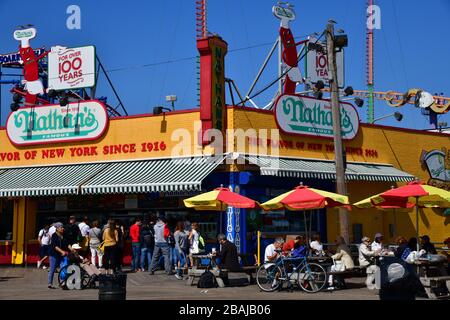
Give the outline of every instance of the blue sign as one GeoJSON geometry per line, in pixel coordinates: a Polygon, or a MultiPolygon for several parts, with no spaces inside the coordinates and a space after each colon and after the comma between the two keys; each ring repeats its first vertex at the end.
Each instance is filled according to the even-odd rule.
{"type": "MultiPolygon", "coordinates": [[[[22,62],[19,52],[14,52],[16,53],[12,53],[4,54],[0,55],[0,65],[7,65],[11,66],[12,65],[17,66],[21,66],[22,62]]],[[[44,53],[46,49],[42,48],[39,48],[34,50],[36,56],[38,56],[44,53]]]]}

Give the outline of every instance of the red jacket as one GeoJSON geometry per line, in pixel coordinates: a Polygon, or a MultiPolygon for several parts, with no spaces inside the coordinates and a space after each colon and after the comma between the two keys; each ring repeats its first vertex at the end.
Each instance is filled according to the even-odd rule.
{"type": "Polygon", "coordinates": [[[130,228],[130,236],[132,240],[133,244],[134,243],[140,242],[140,226],[136,224],[133,224],[130,228]]]}

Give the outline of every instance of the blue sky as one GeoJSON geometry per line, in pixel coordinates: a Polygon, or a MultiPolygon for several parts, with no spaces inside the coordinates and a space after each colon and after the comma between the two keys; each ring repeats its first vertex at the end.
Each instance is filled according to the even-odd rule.
{"type": "MultiPolygon", "coordinates": [[[[12,34],[16,26],[29,23],[38,28],[38,37],[31,42],[33,47],[60,45],[70,47],[95,44],[99,57],[107,70],[129,114],[149,113],[155,105],[168,105],[164,97],[172,93],[178,96],[177,109],[194,108],[197,104],[195,21],[195,0],[156,1],[152,0],[106,1],[68,1],[62,0],[22,1],[17,6],[8,0],[0,0],[0,53],[7,53],[18,50],[18,42],[13,39],[12,34]],[[66,26],[67,15],[66,10],[71,3],[81,7],[81,30],[69,30],[66,26]]],[[[382,91],[394,90],[404,92],[409,88],[418,87],[433,93],[438,92],[450,97],[450,43],[448,39],[450,12],[450,0],[379,0],[375,3],[381,7],[381,30],[375,30],[375,89],[382,91]]],[[[229,44],[229,52],[226,57],[226,77],[233,79],[243,95],[246,92],[270,49],[278,34],[279,21],[272,15],[271,9],[275,1],[269,0],[208,0],[208,30],[222,36],[229,44]]],[[[344,29],[349,36],[349,45],[346,49],[346,85],[351,85],[356,89],[366,89],[365,34],[366,0],[326,0],[318,1],[292,0],[298,18],[291,25],[295,37],[304,37],[314,32],[321,33],[330,17],[339,23],[335,27],[344,29]]],[[[382,102],[377,102],[375,112],[375,118],[401,110],[405,118],[400,124],[391,117],[379,123],[418,129],[430,128],[427,118],[410,104],[395,110],[382,102]]],[[[255,90],[262,88],[276,78],[276,62],[273,58],[255,90]]],[[[10,85],[2,85],[2,126],[8,114],[11,97],[8,92],[10,85]]],[[[100,76],[98,95],[108,96],[110,105],[118,104],[107,84],[104,76],[100,76]]],[[[275,85],[254,100],[260,105],[264,105],[271,99],[276,89],[275,85]]],[[[438,119],[450,123],[450,112],[438,119]]],[[[362,122],[366,120],[366,107],[360,110],[362,122]]]]}

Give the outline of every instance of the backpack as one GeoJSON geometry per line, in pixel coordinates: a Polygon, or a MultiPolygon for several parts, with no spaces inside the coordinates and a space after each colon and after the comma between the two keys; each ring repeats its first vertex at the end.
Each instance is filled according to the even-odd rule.
{"type": "Polygon", "coordinates": [[[204,239],[200,233],[199,234],[199,241],[198,245],[199,251],[205,250],[205,243],[204,239]]]}
{"type": "Polygon", "coordinates": [[[151,232],[150,230],[149,234],[144,235],[143,238],[144,241],[147,246],[150,247],[154,245],[154,237],[152,233],[151,232]]]}
{"type": "Polygon", "coordinates": [[[200,277],[197,286],[197,288],[217,288],[218,286],[216,279],[212,272],[207,269],[200,277]]]}

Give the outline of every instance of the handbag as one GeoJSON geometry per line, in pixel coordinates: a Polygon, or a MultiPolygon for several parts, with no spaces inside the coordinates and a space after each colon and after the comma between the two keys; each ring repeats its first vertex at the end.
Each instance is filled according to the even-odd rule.
{"type": "Polygon", "coordinates": [[[105,241],[104,241],[100,243],[98,247],[98,251],[103,254],[104,254],[105,245],[105,241]]]}
{"type": "Polygon", "coordinates": [[[346,270],[346,267],[344,263],[342,262],[344,261],[338,260],[333,260],[334,271],[338,272],[342,272],[346,270]]]}

